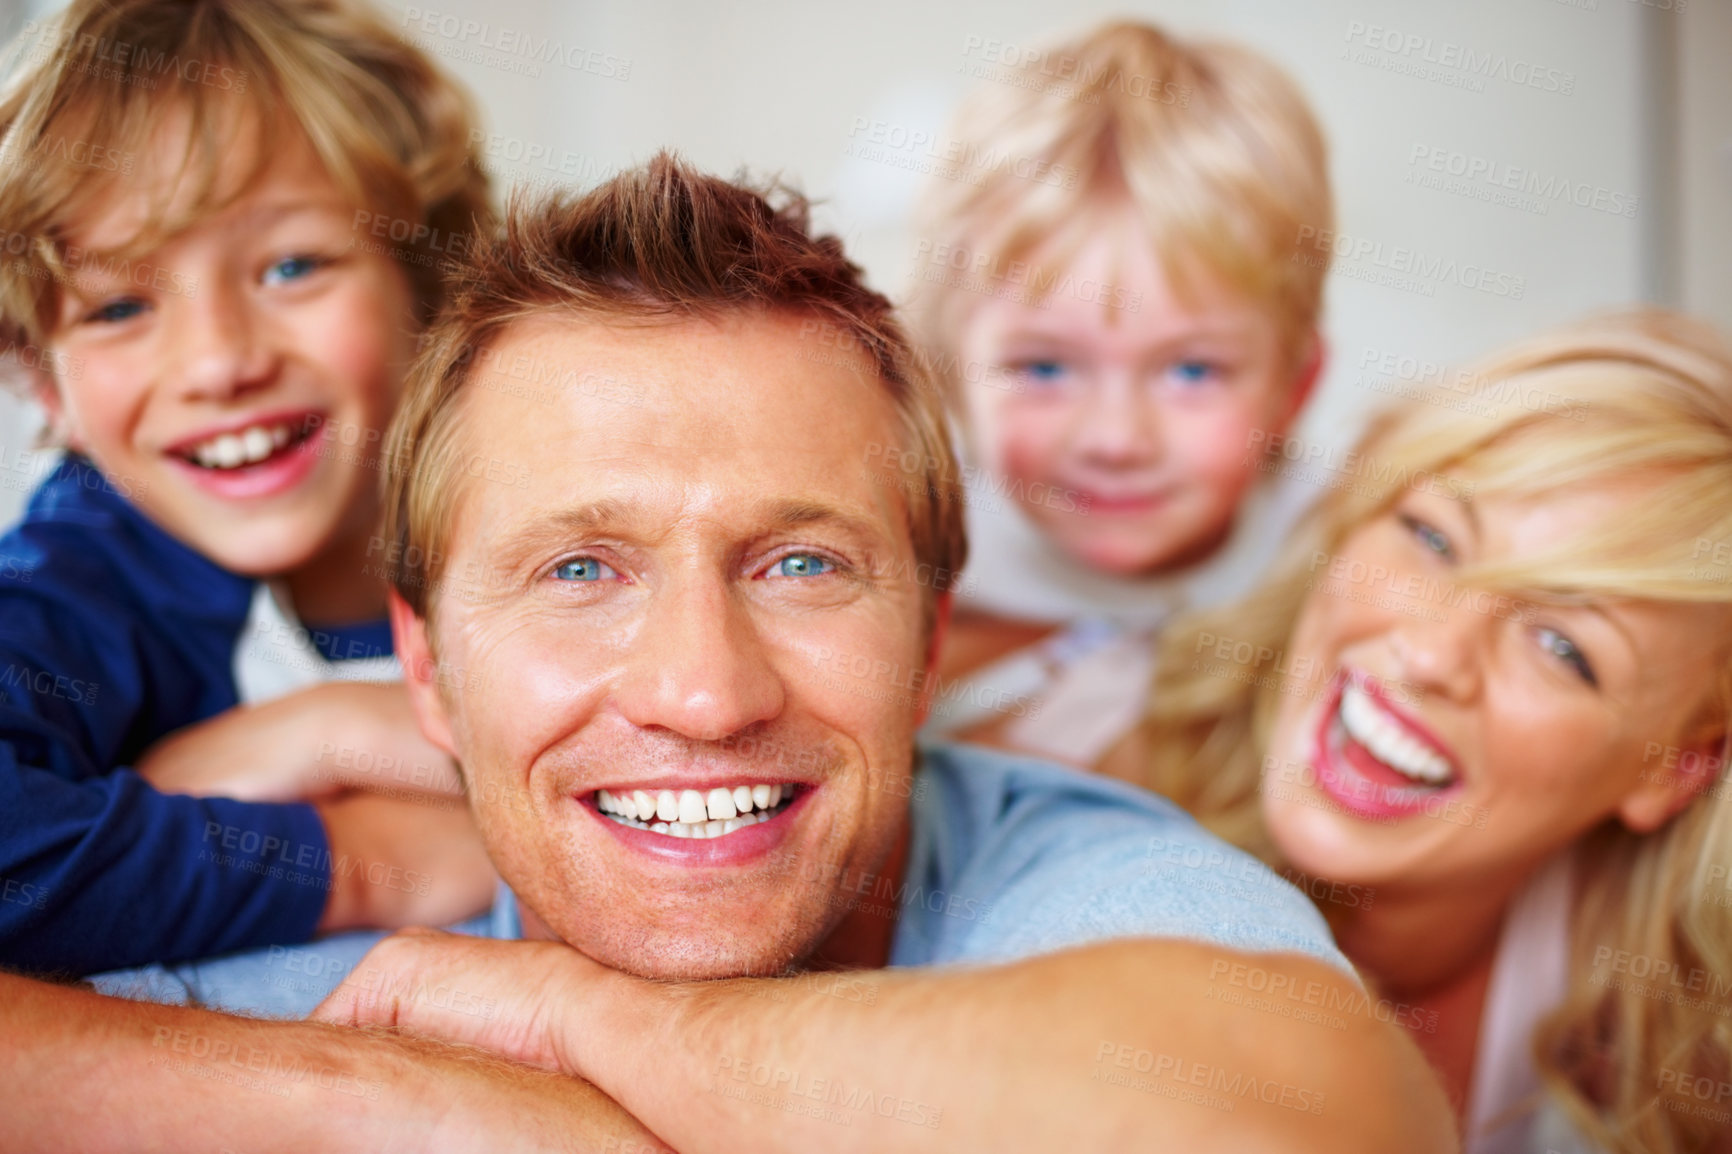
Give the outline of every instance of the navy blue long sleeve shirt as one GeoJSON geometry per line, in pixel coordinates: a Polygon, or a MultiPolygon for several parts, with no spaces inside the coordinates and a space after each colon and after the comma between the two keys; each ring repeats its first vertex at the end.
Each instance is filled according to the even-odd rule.
{"type": "Polygon", "coordinates": [[[332,864],[322,824],[312,806],[164,795],[127,768],[157,739],[238,704],[235,664],[258,583],[222,569],[145,518],[87,460],[69,453],[34,491],[22,520],[0,539],[0,965],[28,971],[76,974],[308,940],[327,902],[332,864]]]}

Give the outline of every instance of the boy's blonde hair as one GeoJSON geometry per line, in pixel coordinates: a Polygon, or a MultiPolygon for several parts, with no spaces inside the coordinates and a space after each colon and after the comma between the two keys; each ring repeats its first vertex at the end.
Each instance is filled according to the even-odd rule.
{"type": "Polygon", "coordinates": [[[384,243],[411,279],[424,320],[442,300],[440,266],[452,248],[493,227],[487,180],[475,151],[477,116],[468,94],[370,10],[354,0],[75,0],[60,15],[40,26],[27,25],[10,52],[13,74],[0,102],[0,256],[8,274],[0,278],[0,343],[45,344],[60,305],[60,289],[94,259],[107,267],[178,233],[245,192],[277,154],[285,132],[299,132],[358,209],[393,222],[380,242],[358,227],[357,242],[384,243]],[[167,115],[184,113],[189,127],[174,188],[175,211],[162,204],[124,252],[95,254],[69,250],[66,237],[140,167],[167,115]],[[253,169],[240,184],[218,184],[223,162],[242,132],[253,134],[253,169]]]}
{"type": "MultiPolygon", "coordinates": [[[[979,160],[932,180],[920,212],[920,235],[933,251],[969,253],[968,267],[1000,276],[1038,252],[1042,265],[1028,280],[1038,295],[1095,226],[1090,210],[1123,199],[1142,217],[1175,292],[1189,297],[1200,276],[1208,276],[1272,311],[1291,369],[1299,368],[1320,315],[1328,254],[1300,253],[1298,238],[1332,228],[1333,212],[1325,140],[1298,87],[1268,59],[1236,44],[1183,42],[1146,23],[1116,22],[1032,58],[1001,66],[1002,75],[966,100],[952,128],[952,140],[979,160]]],[[[920,314],[928,343],[948,364],[962,316],[981,295],[956,286],[927,293],[920,314]]]]}
{"type": "MultiPolygon", "coordinates": [[[[1474,376],[1493,415],[1412,404],[1379,417],[1358,444],[1361,460],[1377,461],[1379,477],[1328,491],[1290,542],[1272,577],[1242,604],[1195,615],[1164,633],[1145,718],[1103,767],[1175,799],[1220,835],[1280,865],[1261,818],[1260,776],[1285,678],[1275,671],[1314,584],[1316,558],[1337,556],[1346,537],[1399,500],[1405,478],[1471,470],[1475,498],[1533,499],[1645,474],[1661,480],[1635,515],[1610,521],[1551,551],[1515,564],[1474,566],[1452,575],[1456,586],[1500,590],[1527,601],[1600,599],[1732,605],[1732,567],[1710,563],[1732,540],[1732,351],[1714,330],[1676,314],[1648,311],[1602,317],[1526,342],[1483,363],[1474,376]],[[1212,632],[1252,645],[1260,656],[1236,681],[1192,660],[1201,636],[1212,632]]],[[[1732,975],[1732,908],[1710,899],[1708,884],[1732,867],[1732,791],[1723,749],[1709,761],[1707,788],[1663,828],[1641,835],[1611,820],[1581,840],[1572,915],[1573,960],[1567,1000],[1543,1021],[1534,1042],[1537,1069],[1583,1129],[1608,1151],[1671,1154],[1703,1149],[1722,1124],[1657,1101],[1656,1071],[1670,1070],[1687,1086],[1702,1078],[1723,1082],[1732,1070],[1732,1001],[1722,983],[1693,1001],[1657,1000],[1638,982],[1621,985],[1603,959],[1620,951],[1650,958],[1659,973],[1732,975]]],[[[1700,639],[1718,663],[1701,720],[1732,733],[1732,636],[1700,639]]]]}

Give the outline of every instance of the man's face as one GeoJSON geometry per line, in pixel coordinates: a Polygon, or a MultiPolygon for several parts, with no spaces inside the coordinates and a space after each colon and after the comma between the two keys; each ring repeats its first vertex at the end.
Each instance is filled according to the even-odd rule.
{"type": "Polygon", "coordinates": [[[865,467],[870,450],[899,442],[898,418],[869,361],[812,357],[797,318],[748,315],[725,321],[631,326],[547,316],[520,321],[504,334],[489,366],[525,366],[551,389],[481,372],[470,384],[459,421],[465,471],[430,625],[397,610],[399,636],[426,727],[464,765],[480,828],[499,872],[550,932],[606,965],[647,976],[692,978],[774,973],[810,955],[849,910],[839,879],[880,871],[905,826],[914,733],[924,709],[921,688],[930,665],[912,545],[899,492],[865,467]],[[461,691],[438,693],[417,658],[429,633],[443,680],[461,691]]]}

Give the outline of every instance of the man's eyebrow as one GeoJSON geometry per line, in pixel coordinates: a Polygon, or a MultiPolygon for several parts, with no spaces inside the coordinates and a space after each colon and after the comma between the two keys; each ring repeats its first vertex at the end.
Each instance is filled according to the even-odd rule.
{"type": "Polygon", "coordinates": [[[775,528],[796,528],[812,525],[826,524],[867,537],[882,536],[882,527],[876,520],[841,508],[810,500],[776,501],[764,510],[766,520],[775,528]]]}
{"type": "MultiPolygon", "coordinates": [[[[643,516],[644,506],[639,502],[605,498],[596,501],[539,513],[532,520],[504,527],[497,546],[504,548],[532,546],[550,538],[563,538],[605,531],[628,532],[631,523],[643,516]]],[[[762,530],[772,531],[810,526],[830,526],[866,540],[880,540],[884,535],[884,526],[875,518],[823,502],[808,500],[780,500],[764,504],[754,512],[762,530]]]]}
{"type": "Polygon", "coordinates": [[[535,544],[547,538],[579,535],[623,524],[630,519],[631,506],[616,499],[602,499],[593,502],[546,511],[538,511],[529,519],[504,526],[497,546],[506,547],[535,544]]]}

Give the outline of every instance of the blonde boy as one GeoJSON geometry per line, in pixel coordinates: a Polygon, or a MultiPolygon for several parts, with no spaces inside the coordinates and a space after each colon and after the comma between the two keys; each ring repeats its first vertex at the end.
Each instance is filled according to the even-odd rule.
{"type": "Polygon", "coordinates": [[[1333,221],[1324,139],[1298,88],[1264,57],[1237,45],[1182,42],[1147,24],[1115,23],[1045,53],[969,41],[983,84],[961,111],[953,134],[961,161],[931,184],[918,229],[919,314],[931,353],[961,412],[969,465],[971,559],[946,666],[955,675],[1017,652],[983,683],[963,685],[939,706],[940,725],[1086,763],[1133,719],[1147,672],[1138,635],[1199,593],[1220,596],[1224,570],[1254,568],[1258,545],[1240,513],[1258,485],[1259,445],[1289,425],[1313,388],[1324,356],[1318,326],[1326,267],[1297,258],[1296,238],[1333,221]],[[1108,619],[1048,639],[1057,623],[1092,613],[1108,619]]]}
{"type": "Polygon", "coordinates": [[[440,265],[455,240],[490,227],[486,182],[470,150],[474,117],[467,96],[370,11],[346,0],[77,0],[53,22],[25,27],[0,106],[0,345],[45,352],[18,362],[47,367],[32,383],[65,456],[39,484],[22,519],[0,547],[0,873],[14,898],[0,903],[0,965],[77,973],[303,939],[318,929],[452,919],[487,904],[490,874],[468,821],[459,809],[336,795],[305,805],[305,774],[322,749],[413,763],[430,750],[414,734],[400,685],[312,683],[390,676],[382,565],[368,573],[379,513],[380,443],[421,327],[441,299],[440,265]],[[370,222],[401,224],[402,241],[376,242],[370,222]]]}

